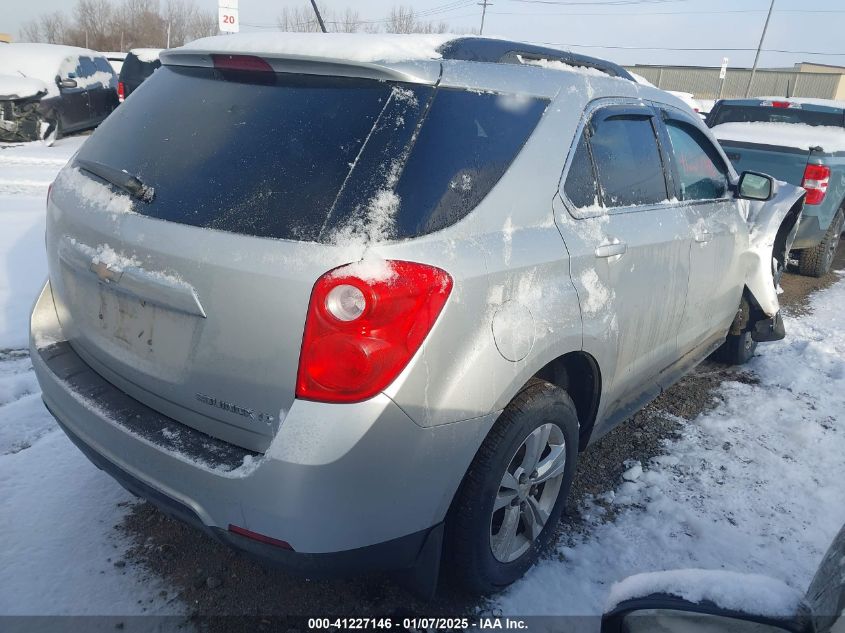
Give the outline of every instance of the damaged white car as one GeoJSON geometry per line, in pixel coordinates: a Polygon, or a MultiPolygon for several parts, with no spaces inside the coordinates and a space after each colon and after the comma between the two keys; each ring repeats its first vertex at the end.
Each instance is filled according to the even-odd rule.
{"type": "Polygon", "coordinates": [[[162,67],[94,133],[56,179],[47,206],[47,244],[50,279],[32,313],[31,357],[49,410],[88,457],[133,491],[228,543],[310,576],[392,569],[430,594],[442,563],[472,591],[497,591],[522,575],[554,537],[581,451],[717,350],[726,361],[745,362],[758,342],[784,337],[775,288],[803,205],[804,191],[752,172],[738,176],[700,118],[667,92],[637,84],[624,69],[610,62],[516,42],[443,36],[249,35],[206,39],[162,54],[162,67]]]}

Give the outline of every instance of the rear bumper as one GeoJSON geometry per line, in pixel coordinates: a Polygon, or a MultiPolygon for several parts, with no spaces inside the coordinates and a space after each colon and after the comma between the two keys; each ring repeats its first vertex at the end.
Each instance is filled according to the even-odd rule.
{"type": "Polygon", "coordinates": [[[419,427],[385,395],[354,405],[327,405],[296,400],[266,454],[254,453],[199,432],[138,403],[96,374],[63,339],[48,283],[34,308],[31,325],[31,356],[46,405],[69,436],[91,460],[130,490],[179,518],[196,525],[229,544],[309,575],[412,567],[420,551],[444,519],[451,499],[484,436],[495,419],[495,415],[432,428],[419,427]],[[292,550],[261,543],[228,531],[231,524],[290,544],[292,550]]]}
{"type": "Polygon", "coordinates": [[[302,553],[254,540],[222,528],[205,525],[191,508],[159,491],[121,469],[85,443],[59,420],[59,425],[71,440],[92,463],[112,477],[132,494],[146,500],[168,515],[195,527],[222,543],[241,551],[261,561],[282,567],[287,571],[313,578],[321,578],[359,574],[371,571],[398,570],[411,568],[429,562],[421,560],[427,553],[427,543],[436,543],[437,548],[442,537],[443,524],[382,543],[341,552],[314,554],[302,553]]]}

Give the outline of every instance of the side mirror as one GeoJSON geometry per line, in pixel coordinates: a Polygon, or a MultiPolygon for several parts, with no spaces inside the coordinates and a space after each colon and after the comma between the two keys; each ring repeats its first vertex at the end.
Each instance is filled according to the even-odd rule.
{"type": "Polygon", "coordinates": [[[739,181],[738,190],[739,197],[745,199],[761,201],[768,201],[773,197],[774,191],[774,179],[770,176],[755,172],[747,171],[742,173],[739,181]]]}
{"type": "Polygon", "coordinates": [[[76,88],[78,84],[76,80],[71,78],[67,78],[65,79],[61,79],[58,83],[59,87],[64,88],[76,88]]]}
{"type": "Polygon", "coordinates": [[[782,620],[722,609],[711,603],[690,603],[683,600],[667,596],[658,601],[653,597],[638,600],[628,608],[621,604],[622,609],[606,615],[602,619],[601,633],[687,633],[691,632],[724,633],[809,633],[813,630],[808,620],[794,619],[782,620]]]}

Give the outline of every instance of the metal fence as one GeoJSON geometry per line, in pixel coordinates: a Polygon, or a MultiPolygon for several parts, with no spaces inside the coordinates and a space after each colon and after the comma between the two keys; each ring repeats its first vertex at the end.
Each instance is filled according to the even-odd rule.
{"type": "MultiPolygon", "coordinates": [[[[719,78],[720,68],[629,66],[628,70],[637,73],[661,89],[688,92],[701,99],[736,98],[745,97],[751,74],[749,69],[728,69],[724,82],[719,78]]],[[[844,75],[838,74],[772,70],[757,70],[750,92],[750,96],[776,96],[793,97],[836,98],[844,75]]]]}

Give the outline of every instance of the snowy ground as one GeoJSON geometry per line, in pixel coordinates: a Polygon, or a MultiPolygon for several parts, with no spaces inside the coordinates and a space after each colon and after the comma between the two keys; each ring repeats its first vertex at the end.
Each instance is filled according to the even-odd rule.
{"type": "Polygon", "coordinates": [[[594,523],[585,536],[558,549],[564,561],[545,561],[495,601],[502,613],[585,614],[602,612],[611,585],[634,573],[686,567],[767,574],[804,592],[828,546],[845,521],[845,337],[845,278],[810,300],[811,313],[803,318],[786,318],[787,340],[761,346],[749,367],[759,379],[759,385],[723,382],[724,404],[690,422],[678,419],[683,426],[682,438],[666,443],[666,454],[647,464],[633,466],[627,480],[605,498],[624,509],[612,523],[600,523],[601,507],[597,504],[584,510],[594,523]]]}
{"type": "Polygon", "coordinates": [[[29,310],[46,276],[44,249],[44,210],[47,188],[61,167],[79,147],[86,137],[63,138],[52,149],[36,143],[0,149],[0,345],[0,535],[0,568],[2,576],[0,595],[0,614],[124,614],[162,612],[174,609],[157,596],[161,588],[144,581],[130,568],[119,565],[127,545],[113,528],[127,511],[131,496],[95,467],[69,442],[42,405],[37,384],[26,351],[29,310]]]}
{"type": "MultiPolygon", "coordinates": [[[[787,319],[788,340],[763,346],[750,367],[760,384],[723,383],[724,403],[691,422],[682,421],[683,437],[666,445],[667,454],[628,472],[629,480],[604,497],[620,510],[614,522],[601,523],[602,503],[586,506],[587,529],[558,550],[564,561],[552,556],[494,602],[505,614],[573,614],[600,613],[613,583],[633,573],[674,568],[722,569],[771,575],[803,591],[826,547],[845,520],[845,415],[845,279],[814,297],[809,315],[787,319]]],[[[172,590],[165,578],[158,584],[122,562],[128,543],[113,526],[126,514],[130,497],[115,482],[89,464],[57,428],[43,407],[25,348],[28,312],[44,278],[43,209],[47,185],[85,138],[69,138],[50,149],[37,144],[0,149],[0,437],[0,579],[0,614],[116,614],[185,612],[186,606],[159,598],[160,589],[172,590]]]]}

